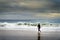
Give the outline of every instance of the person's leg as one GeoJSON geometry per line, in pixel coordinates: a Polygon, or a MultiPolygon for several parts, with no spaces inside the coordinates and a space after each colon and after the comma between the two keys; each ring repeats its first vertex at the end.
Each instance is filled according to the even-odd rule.
{"type": "Polygon", "coordinates": [[[39,27],[38,30],[39,32],[39,27]]]}
{"type": "Polygon", "coordinates": [[[38,28],[38,32],[39,30],[41,32],[40,28],[38,28]]]}
{"type": "Polygon", "coordinates": [[[38,28],[38,31],[40,31],[40,28],[38,28]]]}

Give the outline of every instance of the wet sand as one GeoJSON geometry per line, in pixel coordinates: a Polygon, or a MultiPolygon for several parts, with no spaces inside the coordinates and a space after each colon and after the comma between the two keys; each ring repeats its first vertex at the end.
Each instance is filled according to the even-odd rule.
{"type": "Polygon", "coordinates": [[[27,30],[0,30],[0,40],[60,40],[60,31],[49,31],[41,32],[43,31],[40,32],[27,30]]]}
{"type": "Polygon", "coordinates": [[[22,30],[0,30],[0,38],[4,39],[5,40],[5,39],[8,40],[37,40],[37,32],[35,31],[30,31],[26,30],[28,31],[24,30],[26,31],[22,30]]]}

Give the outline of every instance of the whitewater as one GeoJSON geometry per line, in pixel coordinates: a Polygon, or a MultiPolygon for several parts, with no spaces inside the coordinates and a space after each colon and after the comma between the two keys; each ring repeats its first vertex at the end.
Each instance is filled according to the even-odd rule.
{"type": "MultiPolygon", "coordinates": [[[[38,30],[37,26],[25,25],[17,25],[17,23],[0,23],[0,30],[27,30],[34,31],[38,31],[38,30]],[[3,28],[2,26],[3,24],[3,28]]],[[[41,26],[41,29],[39,29],[43,32],[44,31],[60,31],[60,25],[59,27],[55,26],[57,27],[49,26],[41,26]]],[[[23,23],[22,22],[22,24],[23,24],[23,23]]]]}

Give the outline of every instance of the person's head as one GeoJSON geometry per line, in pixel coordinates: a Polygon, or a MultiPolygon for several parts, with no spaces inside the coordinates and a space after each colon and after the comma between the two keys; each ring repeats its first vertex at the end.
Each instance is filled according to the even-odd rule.
{"type": "Polygon", "coordinates": [[[40,23],[37,24],[40,25],[40,23]]]}

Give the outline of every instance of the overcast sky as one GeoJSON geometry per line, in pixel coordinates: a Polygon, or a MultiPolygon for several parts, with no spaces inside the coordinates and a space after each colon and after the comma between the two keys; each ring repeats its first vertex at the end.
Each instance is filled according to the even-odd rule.
{"type": "Polygon", "coordinates": [[[60,19],[60,0],[0,0],[0,19],[4,19],[2,20],[7,19],[16,20],[27,19],[25,20],[30,19],[35,19],[39,20],[37,19],[50,20],[54,20],[59,21],[60,19]]]}

